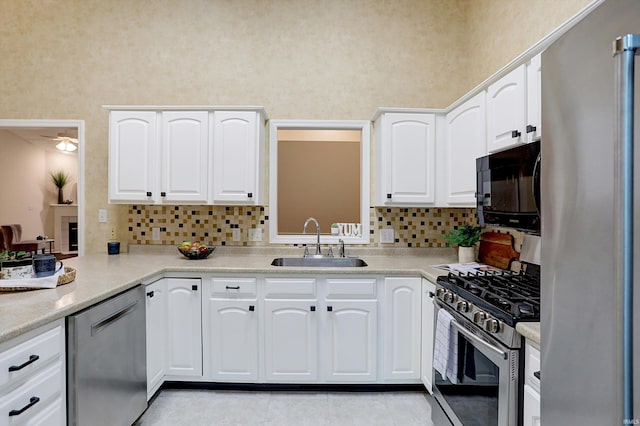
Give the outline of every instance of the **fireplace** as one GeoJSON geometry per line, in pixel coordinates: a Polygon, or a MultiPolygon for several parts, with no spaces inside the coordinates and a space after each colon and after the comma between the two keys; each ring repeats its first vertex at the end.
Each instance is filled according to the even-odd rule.
{"type": "Polygon", "coordinates": [[[56,251],[65,254],[78,252],[78,228],[77,205],[54,204],[53,206],[55,213],[55,247],[56,251]]]}

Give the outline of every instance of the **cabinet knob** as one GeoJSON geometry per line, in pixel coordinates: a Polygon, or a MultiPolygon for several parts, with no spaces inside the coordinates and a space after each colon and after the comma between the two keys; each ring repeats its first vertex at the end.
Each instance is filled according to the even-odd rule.
{"type": "Polygon", "coordinates": [[[255,312],[255,307],[254,305],[250,305],[249,307],[249,311],[253,312],[254,310],[255,312]]]}
{"type": "Polygon", "coordinates": [[[433,298],[435,296],[434,292],[430,291],[428,293],[429,298],[433,298]]]}
{"type": "Polygon", "coordinates": [[[328,312],[332,312],[333,309],[332,306],[327,306],[327,310],[328,312]]]}
{"type": "Polygon", "coordinates": [[[511,133],[512,138],[517,138],[521,136],[521,132],[517,130],[513,130],[511,133]]]}
{"type": "Polygon", "coordinates": [[[392,194],[391,193],[387,193],[386,197],[387,199],[391,199],[392,198],[392,194]]]}
{"type": "Polygon", "coordinates": [[[536,131],[536,126],[528,125],[526,127],[526,133],[531,133],[536,131]]]}
{"type": "Polygon", "coordinates": [[[147,197],[151,197],[152,196],[152,192],[148,191],[147,190],[146,195],[147,197]]]}
{"type": "Polygon", "coordinates": [[[166,197],[166,192],[162,191],[164,192],[161,192],[161,197],[166,197]]]}
{"type": "Polygon", "coordinates": [[[253,193],[250,192],[247,194],[248,198],[252,198],[253,197],[253,193]]]}
{"type": "Polygon", "coordinates": [[[316,307],[315,306],[311,306],[310,309],[310,311],[314,312],[316,311],[316,307]]]}
{"type": "Polygon", "coordinates": [[[154,296],[154,291],[150,291],[145,294],[150,298],[153,298],[154,296]]]}
{"type": "Polygon", "coordinates": [[[198,286],[196,285],[192,285],[192,290],[196,291],[198,290],[198,286]]]}

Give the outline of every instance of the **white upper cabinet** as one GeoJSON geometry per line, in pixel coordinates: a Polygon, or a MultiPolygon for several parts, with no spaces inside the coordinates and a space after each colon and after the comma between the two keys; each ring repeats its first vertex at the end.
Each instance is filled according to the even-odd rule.
{"type": "Polygon", "coordinates": [[[157,174],[158,170],[157,151],[158,147],[157,138],[157,113],[150,111],[111,111],[109,127],[109,200],[113,202],[144,202],[151,203],[158,188],[157,174]]]}
{"type": "Polygon", "coordinates": [[[486,155],[486,92],[482,91],[453,110],[446,115],[447,130],[446,145],[446,204],[458,206],[475,206],[476,178],[476,158],[486,155]]]}
{"type": "Polygon", "coordinates": [[[261,204],[263,195],[264,127],[265,118],[264,109],[257,107],[217,109],[213,107],[196,107],[192,110],[184,107],[147,107],[106,107],[110,112],[109,137],[109,201],[113,203],[168,204],[222,204],[226,205],[261,204]]]}
{"type": "Polygon", "coordinates": [[[214,123],[213,138],[214,142],[213,163],[213,203],[224,202],[231,202],[239,204],[260,204],[262,195],[263,168],[261,164],[263,145],[263,121],[260,113],[252,111],[241,112],[237,111],[215,111],[214,116],[214,123]]]}
{"type": "Polygon", "coordinates": [[[526,111],[526,71],[524,63],[499,80],[488,87],[487,102],[487,149],[489,153],[500,151],[525,141],[526,111]]]}
{"type": "Polygon", "coordinates": [[[420,112],[382,112],[375,121],[375,190],[374,204],[381,206],[418,206],[431,204],[435,203],[435,114],[420,112]]]}
{"type": "Polygon", "coordinates": [[[539,54],[532,58],[526,65],[527,91],[527,124],[525,128],[526,136],[526,141],[529,143],[540,139],[542,135],[541,116],[541,55],[539,54]]]}
{"type": "Polygon", "coordinates": [[[208,113],[204,111],[178,111],[174,112],[161,112],[162,119],[161,170],[162,181],[160,194],[162,202],[172,203],[177,202],[206,203],[208,195],[208,113]]]}

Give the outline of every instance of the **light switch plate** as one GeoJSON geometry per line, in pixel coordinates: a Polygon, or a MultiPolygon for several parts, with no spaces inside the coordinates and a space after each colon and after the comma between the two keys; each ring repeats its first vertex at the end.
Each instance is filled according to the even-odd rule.
{"type": "Polygon", "coordinates": [[[107,210],[105,209],[99,209],[98,212],[98,219],[99,223],[106,223],[107,221],[107,210]]]}
{"type": "Polygon", "coordinates": [[[394,230],[392,229],[381,229],[380,232],[380,242],[383,243],[394,243],[394,230]]]}
{"type": "Polygon", "coordinates": [[[152,229],[152,240],[156,241],[160,240],[160,228],[156,227],[155,227],[153,228],[152,229]]]}
{"type": "Polygon", "coordinates": [[[241,231],[239,228],[236,228],[232,229],[232,239],[234,242],[238,242],[241,241],[241,231]]]}

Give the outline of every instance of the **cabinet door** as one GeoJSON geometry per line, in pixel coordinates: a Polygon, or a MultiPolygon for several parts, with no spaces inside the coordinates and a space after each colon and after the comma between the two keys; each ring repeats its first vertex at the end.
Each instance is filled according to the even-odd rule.
{"type": "Polygon", "coordinates": [[[541,138],[542,134],[541,117],[541,55],[539,54],[529,60],[531,61],[526,64],[527,94],[527,113],[526,142],[532,142],[541,138]]]}
{"type": "Polygon", "coordinates": [[[179,112],[162,112],[162,158],[161,167],[162,173],[161,202],[182,202],[207,203],[208,194],[208,111],[181,111],[179,112]]]}
{"type": "Polygon", "coordinates": [[[382,183],[378,197],[380,205],[418,205],[435,202],[435,115],[418,113],[387,113],[383,118],[381,139],[382,149],[380,163],[382,168],[376,172],[381,173],[382,183]]]}
{"type": "Polygon", "coordinates": [[[167,278],[167,298],[168,302],[167,317],[168,322],[166,374],[177,376],[202,376],[201,322],[200,279],[184,278],[167,278]]]}
{"type": "Polygon", "coordinates": [[[486,155],[486,92],[482,91],[446,115],[447,128],[447,143],[446,147],[447,157],[447,202],[453,204],[475,206],[476,202],[475,196],[476,188],[476,158],[486,155]]]}
{"type": "Polygon", "coordinates": [[[530,385],[524,385],[524,401],[523,426],[540,426],[541,422],[540,415],[540,396],[530,385]]]}
{"type": "Polygon", "coordinates": [[[377,301],[373,300],[367,301],[327,301],[324,311],[326,315],[324,334],[325,377],[327,381],[340,382],[376,382],[377,358],[377,301]]]}
{"type": "Polygon", "coordinates": [[[256,382],[258,378],[258,318],[259,314],[256,309],[256,300],[238,300],[210,299],[204,302],[208,304],[208,316],[205,318],[209,331],[204,339],[209,360],[207,377],[214,381],[235,382],[256,382]]]}
{"type": "Polygon", "coordinates": [[[500,151],[524,142],[525,138],[526,106],[525,65],[522,65],[488,87],[487,98],[487,148],[489,153],[500,151]]]}
{"type": "Polygon", "coordinates": [[[385,279],[384,321],[383,342],[384,357],[383,368],[384,380],[400,380],[415,379],[418,383],[420,379],[421,325],[421,279],[417,277],[394,277],[385,279]]]}
{"type": "Polygon", "coordinates": [[[164,380],[165,369],[166,337],[167,325],[166,321],[167,303],[167,299],[166,284],[165,280],[159,280],[145,287],[146,301],[146,342],[147,364],[147,399],[149,400],[157,390],[164,380]]]}
{"type": "Polygon", "coordinates": [[[129,202],[152,203],[155,197],[160,196],[157,192],[158,180],[158,166],[157,113],[141,111],[111,111],[109,125],[109,201],[114,202],[129,202]]]}
{"type": "Polygon", "coordinates": [[[257,180],[261,169],[258,164],[259,158],[259,143],[258,120],[259,114],[255,112],[235,112],[215,111],[214,116],[214,141],[213,166],[214,170],[213,183],[213,202],[233,202],[245,204],[257,204],[260,195],[257,180]]]}
{"type": "Polygon", "coordinates": [[[264,334],[265,342],[265,379],[270,382],[314,382],[318,380],[318,336],[317,301],[311,300],[266,300],[264,304],[265,314],[264,334]]]}
{"type": "Polygon", "coordinates": [[[421,313],[422,319],[422,337],[421,341],[422,345],[421,356],[421,375],[423,384],[429,393],[432,393],[433,375],[433,355],[434,343],[435,317],[435,308],[433,303],[435,291],[435,285],[426,279],[422,279],[422,309],[421,313]]]}

